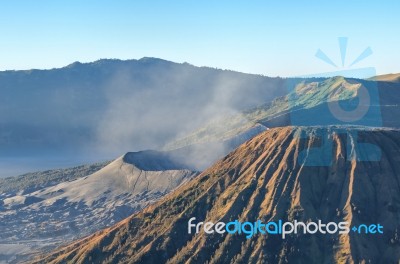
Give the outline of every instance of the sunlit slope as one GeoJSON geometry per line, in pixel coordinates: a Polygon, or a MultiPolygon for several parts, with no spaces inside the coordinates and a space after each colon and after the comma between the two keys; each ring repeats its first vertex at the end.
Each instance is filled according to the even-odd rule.
{"type": "Polygon", "coordinates": [[[245,263],[358,263],[391,263],[400,261],[398,232],[400,225],[400,162],[400,132],[396,130],[347,128],[297,128],[287,127],[271,129],[244,144],[197,177],[160,201],[114,226],[54,252],[39,261],[49,263],[245,263]],[[203,232],[196,235],[187,233],[187,221],[194,216],[200,221],[226,222],[237,219],[241,221],[263,221],[292,220],[334,222],[348,221],[352,225],[378,223],[384,226],[384,234],[374,236],[351,233],[344,235],[335,234],[329,235],[291,235],[286,239],[273,235],[256,235],[249,239],[242,235],[217,234],[207,235],[203,232]],[[365,151],[357,138],[363,143],[367,142],[379,148],[381,155],[370,157],[370,161],[365,160],[365,151]],[[330,139],[333,145],[322,152],[314,151],[321,138],[330,139]],[[326,157],[331,157],[327,166],[315,166],[327,162],[326,157]]]}

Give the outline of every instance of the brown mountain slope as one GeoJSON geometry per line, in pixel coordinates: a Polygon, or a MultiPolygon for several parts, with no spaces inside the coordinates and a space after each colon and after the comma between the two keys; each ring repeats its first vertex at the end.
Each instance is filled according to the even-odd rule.
{"type": "Polygon", "coordinates": [[[400,73],[396,73],[398,74],[391,74],[379,75],[372,78],[370,79],[378,81],[393,82],[399,82],[400,80],[400,73]]]}
{"type": "Polygon", "coordinates": [[[400,132],[393,130],[364,130],[353,128],[338,131],[334,128],[293,128],[287,127],[269,130],[246,143],[194,179],[160,201],[112,227],[61,249],[37,261],[39,263],[316,263],[358,263],[364,260],[368,263],[391,263],[400,261],[399,229],[400,225],[400,132]],[[379,223],[384,226],[384,234],[338,234],[328,235],[292,234],[283,239],[278,235],[255,235],[247,240],[244,235],[216,234],[206,235],[203,231],[196,235],[188,233],[188,220],[194,216],[199,221],[255,221],[259,219],[263,221],[291,220],[337,222],[348,221],[351,225],[379,223]],[[382,148],[379,161],[356,161],[366,154],[365,149],[357,148],[357,141],[375,144],[382,148]],[[332,148],[327,148],[322,155],[313,155],[313,149],[321,143],[321,138],[330,138],[333,142],[332,148]],[[332,155],[331,166],[306,166],[325,159],[323,158],[332,155]],[[310,140],[302,139],[305,134],[310,140]]]}

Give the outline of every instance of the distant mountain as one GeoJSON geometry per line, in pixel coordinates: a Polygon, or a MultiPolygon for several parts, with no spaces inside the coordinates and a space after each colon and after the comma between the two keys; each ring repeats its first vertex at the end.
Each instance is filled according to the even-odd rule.
{"type": "Polygon", "coordinates": [[[260,119],[260,123],[270,127],[291,125],[300,126],[343,125],[359,125],[373,127],[385,127],[400,128],[400,121],[396,118],[400,113],[400,85],[396,83],[392,83],[369,81],[340,77],[335,77],[316,82],[308,80],[298,83],[293,83],[294,90],[286,96],[274,101],[272,105],[266,107],[266,111],[262,109],[261,114],[255,115],[260,119]],[[354,113],[358,115],[353,122],[351,115],[354,113]],[[266,116],[263,112],[272,112],[274,114],[266,116]]]}
{"type": "MultiPolygon", "coordinates": [[[[89,175],[81,176],[81,168],[74,169],[77,174],[75,178],[66,179],[58,184],[48,184],[47,174],[36,174],[37,178],[32,180],[34,184],[27,183],[27,190],[6,192],[0,193],[0,259],[10,261],[14,259],[20,260],[25,259],[39,251],[47,250],[102,229],[115,223],[156,201],[180,185],[199,173],[189,170],[181,164],[175,162],[169,158],[166,152],[143,151],[136,153],[128,153],[89,175]],[[23,247],[24,250],[17,251],[9,250],[16,247],[23,247]],[[43,179],[47,181],[42,185],[43,179]]],[[[24,186],[15,181],[19,189],[24,186]]],[[[56,182],[62,178],[53,177],[56,182]]]]}
{"type": "Polygon", "coordinates": [[[64,68],[47,70],[9,71],[0,72],[0,176],[14,176],[13,171],[21,172],[24,162],[18,162],[20,158],[28,159],[32,156],[43,160],[37,168],[27,168],[26,172],[45,168],[49,157],[56,157],[67,162],[70,167],[71,159],[78,164],[92,162],[98,156],[99,161],[130,151],[137,151],[145,149],[158,149],[169,142],[216,118],[260,105],[286,93],[284,82],[281,78],[272,78],[204,67],[196,67],[186,63],[181,64],[154,58],[143,58],[139,60],[101,60],[91,63],[74,63],[64,68]],[[86,160],[89,155],[91,160],[86,160]]]}
{"type": "Polygon", "coordinates": [[[256,128],[265,128],[257,131],[261,132],[267,128],[280,127],[293,125],[300,126],[343,125],[360,125],[374,127],[387,127],[400,128],[400,119],[396,118],[400,115],[400,85],[396,83],[391,83],[361,80],[341,77],[331,77],[333,78],[285,79],[286,88],[289,94],[276,98],[272,101],[238,113],[215,120],[179,139],[172,142],[164,147],[168,149],[209,142],[220,142],[227,138],[233,137],[242,133],[248,133],[256,128]],[[359,96],[362,91],[368,91],[369,97],[367,104],[361,103],[369,109],[358,120],[348,123],[344,121],[348,114],[359,106],[359,96]],[[330,106],[339,104],[343,111],[333,114],[330,106]]]}
{"type": "MultiPolygon", "coordinates": [[[[13,176],[28,172],[59,167],[70,167],[75,165],[91,163],[98,160],[107,160],[126,152],[147,149],[171,149],[180,148],[193,144],[222,141],[236,136],[253,134],[260,126],[273,127],[291,124],[300,125],[291,121],[291,113],[296,113],[302,107],[307,110],[301,116],[312,116],[315,112],[319,113],[327,100],[351,100],[350,105],[354,105],[357,88],[347,91],[344,87],[354,87],[361,83],[368,88],[378,84],[382,106],[387,101],[393,102],[398,95],[399,83],[377,82],[336,77],[303,79],[295,78],[273,78],[205,67],[196,67],[187,63],[176,63],[154,58],[143,58],[139,60],[101,60],[91,63],[82,63],[76,62],[63,68],[46,70],[10,71],[0,72],[0,177],[13,176]],[[293,105],[296,95],[293,86],[313,87],[300,95],[300,105],[293,105]],[[37,159],[36,163],[28,165],[23,161],[37,159]],[[65,163],[50,164],[53,158],[65,163]],[[338,98],[330,91],[343,92],[338,98]]],[[[396,116],[399,112],[396,106],[390,105],[381,111],[396,116]]],[[[322,119],[316,119],[315,125],[322,119]]]]}
{"type": "Polygon", "coordinates": [[[376,76],[370,79],[377,81],[392,82],[400,82],[400,73],[396,74],[388,74],[376,76]]]}
{"type": "Polygon", "coordinates": [[[286,127],[271,129],[247,142],[188,183],[180,187],[163,199],[110,228],[61,248],[38,260],[37,263],[319,263],[397,263],[400,259],[400,242],[398,234],[400,228],[399,213],[400,203],[399,156],[400,130],[347,127],[305,128],[286,127]],[[257,234],[248,239],[244,234],[206,234],[202,231],[198,234],[188,234],[188,220],[195,216],[197,221],[255,221],[295,221],[349,222],[351,226],[363,224],[381,224],[384,228],[384,234],[361,234],[351,231],[347,234],[306,235],[302,233],[288,235],[284,240],[278,235],[257,234]],[[366,152],[367,142],[380,148],[381,157],[377,158],[376,152],[366,152]],[[317,149],[321,140],[332,139],[332,147],[317,149]],[[327,157],[331,157],[329,166],[315,166],[316,162],[327,162],[327,157]],[[372,154],[368,162],[365,157],[372,154]]]}

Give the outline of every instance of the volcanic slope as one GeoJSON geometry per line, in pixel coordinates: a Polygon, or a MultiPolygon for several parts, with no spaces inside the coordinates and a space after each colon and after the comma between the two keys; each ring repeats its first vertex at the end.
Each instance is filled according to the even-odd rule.
{"type": "Polygon", "coordinates": [[[40,263],[360,263],[397,263],[400,259],[400,241],[398,233],[400,225],[400,131],[384,129],[346,128],[335,127],[319,128],[284,127],[271,129],[250,140],[192,180],[154,204],[135,214],[112,227],[64,247],[36,261],[40,263]],[[289,235],[285,240],[278,235],[256,235],[247,240],[244,235],[216,234],[208,235],[203,232],[188,235],[187,224],[191,217],[196,217],[197,221],[227,222],[235,220],[244,221],[291,221],[295,220],[308,221],[337,222],[346,221],[353,225],[378,223],[384,226],[384,234],[358,234],[352,231],[348,234],[289,235]],[[330,147],[318,148],[327,138],[333,143],[330,147]]]}
{"type": "Polygon", "coordinates": [[[0,193],[0,260],[10,261],[14,259],[21,260],[26,259],[40,251],[45,251],[86,236],[115,224],[150,204],[155,202],[181,184],[196,176],[198,172],[190,170],[168,158],[168,152],[146,151],[140,152],[130,152],[115,160],[95,173],[69,181],[65,181],[53,186],[41,188],[33,192],[23,191],[14,194],[0,193]],[[28,250],[21,253],[8,250],[9,245],[26,246],[28,250]]]}

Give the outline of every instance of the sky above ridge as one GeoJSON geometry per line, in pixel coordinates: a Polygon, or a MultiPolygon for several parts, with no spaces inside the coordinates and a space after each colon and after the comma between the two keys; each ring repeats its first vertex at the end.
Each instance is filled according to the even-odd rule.
{"type": "Polygon", "coordinates": [[[35,68],[44,69],[65,66],[75,61],[88,62],[103,58],[136,59],[143,57],[156,57],[177,62],[188,62],[197,66],[207,66],[272,76],[293,76],[371,67],[375,69],[377,74],[400,72],[400,53],[397,49],[400,45],[398,33],[400,2],[390,1],[284,1],[202,1],[198,0],[164,1],[159,0],[135,1],[76,0],[64,1],[45,0],[39,1],[21,0],[17,1],[1,1],[0,6],[0,70],[29,69],[35,68]],[[346,52],[340,50],[338,37],[347,37],[346,52]],[[364,57],[357,63],[349,67],[364,52],[364,57]],[[319,49],[324,56],[315,57],[319,49]]]}

